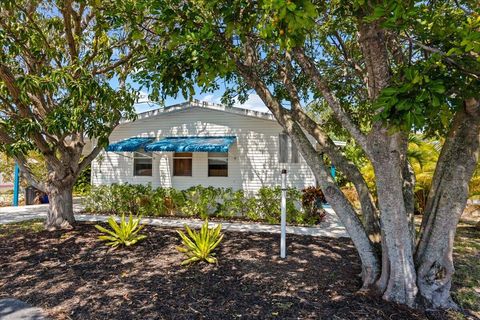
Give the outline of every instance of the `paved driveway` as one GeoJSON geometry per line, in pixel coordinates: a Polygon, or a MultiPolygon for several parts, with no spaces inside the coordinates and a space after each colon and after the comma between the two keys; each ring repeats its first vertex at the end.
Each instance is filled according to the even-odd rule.
{"type": "MultiPolygon", "coordinates": [[[[327,208],[327,220],[318,226],[312,227],[287,226],[287,233],[302,235],[335,237],[348,237],[348,235],[332,209],[327,208]]],[[[9,207],[4,207],[0,208],[0,224],[12,223],[35,219],[45,219],[47,215],[48,205],[30,205],[32,206],[9,207]]],[[[280,226],[256,223],[244,222],[222,222],[223,230],[231,231],[252,232],[280,233],[280,226]]],[[[204,222],[199,219],[150,218],[143,218],[142,222],[146,224],[158,226],[175,228],[182,227],[186,224],[193,227],[198,227],[204,222]]],[[[103,215],[98,215],[82,214],[84,207],[80,204],[74,204],[75,218],[79,221],[105,222],[109,216],[103,215]]],[[[216,225],[212,221],[211,226],[216,225]]]]}

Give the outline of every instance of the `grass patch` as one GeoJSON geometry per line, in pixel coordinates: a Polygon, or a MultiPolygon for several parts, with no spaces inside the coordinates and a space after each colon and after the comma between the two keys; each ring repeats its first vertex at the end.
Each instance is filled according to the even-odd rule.
{"type": "Polygon", "coordinates": [[[476,222],[470,219],[463,219],[458,226],[454,250],[454,254],[455,272],[453,280],[453,287],[452,294],[454,298],[463,308],[471,310],[477,313],[480,312],[480,230],[474,227],[476,222]]]}
{"type": "Polygon", "coordinates": [[[7,237],[16,233],[23,232],[38,232],[44,229],[43,223],[43,219],[33,219],[35,220],[30,220],[14,223],[0,225],[0,238],[7,237]]]}

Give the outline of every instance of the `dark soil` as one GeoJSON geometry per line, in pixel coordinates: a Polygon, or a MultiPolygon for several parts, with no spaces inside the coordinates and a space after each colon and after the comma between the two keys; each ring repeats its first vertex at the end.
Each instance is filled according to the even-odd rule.
{"type": "Polygon", "coordinates": [[[386,302],[377,297],[357,292],[361,284],[357,276],[360,272],[359,261],[350,240],[288,235],[288,258],[284,261],[278,257],[279,235],[228,232],[218,250],[219,265],[198,264],[190,267],[179,267],[183,257],[175,248],[180,242],[176,233],[168,229],[149,227],[143,229],[149,238],[132,249],[109,249],[96,239],[98,233],[93,224],[81,223],[75,230],[68,232],[25,231],[21,230],[6,233],[0,237],[0,298],[13,297],[43,308],[52,318],[60,319],[261,319],[426,319],[425,314],[386,302]]]}

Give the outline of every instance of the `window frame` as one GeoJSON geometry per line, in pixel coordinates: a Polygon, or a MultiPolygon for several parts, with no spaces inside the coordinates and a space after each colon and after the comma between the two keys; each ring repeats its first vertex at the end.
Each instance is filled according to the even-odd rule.
{"type": "Polygon", "coordinates": [[[133,153],[133,177],[152,177],[153,175],[153,157],[152,153],[144,153],[136,151],[134,152],[133,153]],[[139,174],[136,172],[138,172],[136,168],[137,166],[137,160],[149,160],[150,168],[150,174],[139,174]]]}
{"type": "Polygon", "coordinates": [[[207,176],[210,177],[218,177],[222,178],[229,177],[229,153],[227,152],[208,152],[207,155],[207,176]],[[226,175],[211,175],[210,172],[210,159],[214,160],[217,159],[226,160],[226,175]],[[223,154],[223,156],[218,156],[218,154],[223,154]],[[213,156],[213,154],[217,154],[217,156],[213,156]],[[211,155],[212,153],[212,157],[211,155]]]}

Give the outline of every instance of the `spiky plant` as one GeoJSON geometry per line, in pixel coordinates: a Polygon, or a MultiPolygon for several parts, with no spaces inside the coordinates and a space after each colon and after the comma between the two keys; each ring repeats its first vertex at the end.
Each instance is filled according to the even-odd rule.
{"type": "Polygon", "coordinates": [[[105,228],[99,225],[95,225],[95,228],[105,234],[98,237],[101,241],[107,241],[106,244],[115,248],[119,246],[131,246],[144,239],[148,236],[144,235],[140,235],[139,232],[145,227],[140,224],[140,217],[134,218],[131,213],[127,222],[123,213],[120,223],[119,225],[113,216],[108,218],[107,222],[111,228],[111,230],[105,228]]]}
{"type": "Polygon", "coordinates": [[[180,265],[185,265],[201,261],[205,261],[209,263],[217,263],[217,259],[212,251],[219,245],[222,240],[224,235],[220,233],[222,226],[220,223],[214,228],[208,228],[208,220],[205,221],[199,231],[193,230],[189,227],[185,225],[186,234],[181,231],[177,231],[181,238],[183,246],[177,247],[177,250],[184,253],[188,257],[180,265]]]}

